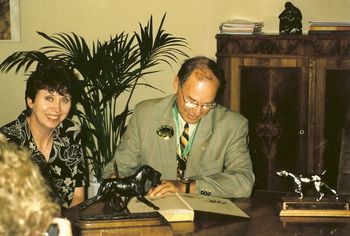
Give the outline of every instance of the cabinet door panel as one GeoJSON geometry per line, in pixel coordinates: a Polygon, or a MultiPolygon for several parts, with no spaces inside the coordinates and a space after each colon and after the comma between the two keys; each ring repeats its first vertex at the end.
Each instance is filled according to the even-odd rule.
{"type": "Polygon", "coordinates": [[[340,153],[342,141],[342,136],[343,130],[350,126],[350,77],[349,70],[327,70],[325,79],[324,116],[324,167],[325,171],[326,169],[325,178],[329,185],[334,187],[337,185],[337,181],[339,162],[340,153]]]}
{"type": "Polygon", "coordinates": [[[249,57],[241,58],[236,58],[232,57],[230,63],[226,63],[230,69],[230,73],[226,73],[226,78],[229,83],[230,93],[228,99],[232,109],[241,113],[249,120],[250,151],[256,178],[255,190],[291,191],[293,187],[291,182],[276,175],[276,171],[283,169],[298,173],[306,173],[308,163],[307,159],[308,149],[308,118],[309,68],[308,61],[303,59],[263,58],[253,58],[249,57]]]}
{"type": "Polygon", "coordinates": [[[242,67],[240,81],[240,112],[249,120],[250,150],[256,176],[256,189],[281,190],[287,190],[291,187],[274,172],[283,169],[294,172],[300,172],[300,167],[305,170],[306,164],[306,157],[300,158],[299,154],[300,146],[300,120],[306,120],[299,117],[307,114],[300,112],[301,104],[308,101],[300,101],[300,99],[306,96],[300,96],[303,92],[301,80],[301,72],[300,68],[294,67],[285,68],[271,67],[242,67]]]}

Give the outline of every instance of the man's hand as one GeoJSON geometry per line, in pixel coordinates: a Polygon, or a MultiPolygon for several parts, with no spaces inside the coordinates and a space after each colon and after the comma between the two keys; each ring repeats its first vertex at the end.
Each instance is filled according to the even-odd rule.
{"type": "Polygon", "coordinates": [[[170,193],[180,192],[184,192],[183,189],[184,187],[182,183],[178,181],[173,181],[163,180],[157,187],[150,189],[150,191],[148,193],[149,196],[159,196],[170,193]]]}
{"type": "MultiPolygon", "coordinates": [[[[180,192],[185,193],[186,191],[186,185],[180,181],[175,181],[165,180],[161,181],[161,184],[154,188],[153,189],[152,187],[148,193],[149,196],[159,196],[170,193],[180,192]]],[[[193,179],[190,184],[190,193],[194,193],[195,191],[196,183],[193,179]]]]}

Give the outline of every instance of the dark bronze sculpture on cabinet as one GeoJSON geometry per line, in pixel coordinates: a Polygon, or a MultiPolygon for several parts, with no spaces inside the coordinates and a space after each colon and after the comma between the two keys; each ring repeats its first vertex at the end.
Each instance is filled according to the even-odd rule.
{"type": "Polygon", "coordinates": [[[302,17],[301,11],[297,8],[290,2],[286,2],[285,5],[285,9],[279,16],[280,22],[279,29],[279,33],[282,34],[302,34],[302,25],[301,21],[302,17]]]}

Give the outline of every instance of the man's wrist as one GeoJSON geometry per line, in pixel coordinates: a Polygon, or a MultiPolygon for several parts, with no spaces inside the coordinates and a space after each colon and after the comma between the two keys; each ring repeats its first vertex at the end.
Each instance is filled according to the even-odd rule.
{"type": "Polygon", "coordinates": [[[183,179],[181,181],[185,186],[185,193],[190,193],[191,183],[193,181],[187,178],[183,179]]]}

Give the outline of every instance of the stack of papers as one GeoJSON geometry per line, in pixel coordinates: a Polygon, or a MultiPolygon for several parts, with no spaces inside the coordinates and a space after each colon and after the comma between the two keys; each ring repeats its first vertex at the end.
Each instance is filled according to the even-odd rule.
{"type": "Polygon", "coordinates": [[[220,33],[225,34],[261,34],[262,32],[263,22],[256,22],[248,20],[238,19],[234,19],[220,24],[219,29],[220,29],[220,33]]]}

